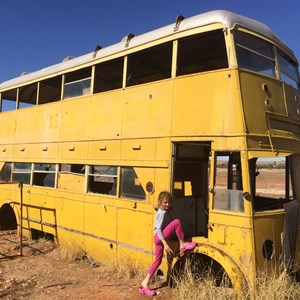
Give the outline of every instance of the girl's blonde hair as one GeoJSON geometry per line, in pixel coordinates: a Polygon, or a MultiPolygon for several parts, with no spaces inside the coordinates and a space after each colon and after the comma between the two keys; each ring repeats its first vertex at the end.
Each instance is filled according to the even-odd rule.
{"type": "Polygon", "coordinates": [[[160,207],[164,199],[168,199],[171,204],[172,204],[173,197],[171,193],[166,191],[164,191],[160,193],[158,197],[158,207],[160,207]]]}

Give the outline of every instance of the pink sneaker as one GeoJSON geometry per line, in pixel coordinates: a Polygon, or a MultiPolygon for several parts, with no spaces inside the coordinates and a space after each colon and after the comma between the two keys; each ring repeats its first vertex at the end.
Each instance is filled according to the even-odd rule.
{"type": "Polygon", "coordinates": [[[139,289],[139,293],[152,297],[156,295],[156,292],[155,291],[148,288],[146,288],[140,287],[139,289]]]}
{"type": "Polygon", "coordinates": [[[197,245],[197,243],[195,242],[186,242],[183,247],[180,247],[180,252],[185,252],[187,250],[193,250],[197,245]]]}

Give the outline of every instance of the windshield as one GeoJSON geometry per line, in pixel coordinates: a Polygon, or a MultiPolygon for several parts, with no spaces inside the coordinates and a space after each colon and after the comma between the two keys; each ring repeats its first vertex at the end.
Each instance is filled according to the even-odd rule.
{"type": "Polygon", "coordinates": [[[280,75],[281,80],[297,89],[299,88],[299,76],[296,62],[286,54],[277,48],[271,43],[263,39],[241,31],[235,31],[234,35],[236,47],[237,58],[239,67],[276,78],[280,75]],[[277,55],[278,66],[276,68],[276,51],[277,55]],[[278,76],[275,70],[279,70],[278,76]]]}
{"type": "Polygon", "coordinates": [[[278,57],[279,66],[281,79],[288,84],[292,85],[294,88],[298,89],[299,87],[299,80],[298,71],[297,67],[293,62],[288,56],[281,52],[279,52],[278,57]]]}

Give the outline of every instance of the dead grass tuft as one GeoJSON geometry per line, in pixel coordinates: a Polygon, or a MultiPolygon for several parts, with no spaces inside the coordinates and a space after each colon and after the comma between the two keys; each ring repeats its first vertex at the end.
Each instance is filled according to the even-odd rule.
{"type": "MultiPolygon", "coordinates": [[[[273,273],[269,274],[266,272],[260,272],[257,277],[256,282],[256,287],[254,293],[254,297],[256,300],[275,299],[300,299],[300,284],[296,282],[285,272],[279,273],[274,271],[273,273]]],[[[249,296],[250,295],[244,295],[249,296]]]]}
{"type": "Polygon", "coordinates": [[[138,281],[136,282],[142,281],[142,280],[146,273],[144,268],[141,263],[140,263],[135,259],[130,257],[126,257],[118,260],[114,260],[107,266],[108,268],[108,272],[113,276],[127,280],[131,280],[134,279],[138,281]]]}
{"type": "Polygon", "coordinates": [[[174,278],[175,284],[176,285],[173,292],[173,300],[179,300],[187,298],[193,300],[212,299],[216,300],[231,299],[252,299],[259,300],[274,299],[278,300],[293,299],[300,299],[300,284],[296,282],[285,272],[280,273],[276,272],[269,274],[266,272],[260,272],[256,280],[256,287],[252,294],[250,291],[242,291],[237,295],[232,288],[226,287],[226,283],[216,287],[214,278],[207,273],[203,276],[199,275],[196,279],[190,267],[186,267],[183,272],[181,278],[174,278]]]}
{"type": "Polygon", "coordinates": [[[189,299],[193,300],[210,299],[220,300],[227,299],[236,299],[236,295],[233,289],[228,287],[227,279],[223,277],[221,284],[218,286],[216,286],[216,281],[213,275],[213,271],[207,270],[202,274],[198,274],[195,278],[195,273],[191,266],[187,263],[179,277],[174,277],[173,279],[175,286],[173,293],[173,300],[189,299]]]}
{"type": "Polygon", "coordinates": [[[88,257],[85,250],[84,251],[83,247],[75,242],[73,242],[71,243],[61,244],[60,247],[60,254],[62,259],[69,262],[77,262],[86,261],[88,257]]]}

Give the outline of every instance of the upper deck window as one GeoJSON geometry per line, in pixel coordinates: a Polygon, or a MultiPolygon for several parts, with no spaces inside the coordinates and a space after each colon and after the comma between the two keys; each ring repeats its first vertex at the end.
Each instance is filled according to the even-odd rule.
{"type": "Polygon", "coordinates": [[[91,68],[85,68],[65,75],[64,95],[64,99],[72,98],[73,97],[77,97],[90,94],[91,90],[91,68]]]}
{"type": "Polygon", "coordinates": [[[137,52],[129,55],[128,57],[127,76],[127,80],[126,85],[129,86],[165,79],[171,77],[172,53],[172,41],[164,44],[152,47],[148,49],[137,52]]]}
{"type": "Polygon", "coordinates": [[[18,89],[13,89],[1,93],[1,112],[4,112],[17,109],[16,108],[17,94],[18,89]]]}
{"type": "Polygon", "coordinates": [[[294,88],[298,89],[299,85],[299,78],[298,69],[295,63],[286,55],[282,52],[278,50],[278,60],[280,72],[281,79],[288,84],[292,85],[294,88]]]}
{"type": "Polygon", "coordinates": [[[95,70],[94,89],[94,93],[103,92],[105,91],[117,89],[122,87],[123,69],[123,65],[124,57],[120,58],[109,61],[96,65],[95,70]]]}
{"type": "Polygon", "coordinates": [[[40,87],[38,104],[42,104],[51,102],[58,101],[61,99],[61,90],[62,80],[62,76],[56,76],[58,77],[51,78],[40,82],[40,87]]]}
{"type": "Polygon", "coordinates": [[[178,44],[177,72],[177,76],[194,73],[202,72],[219,69],[226,68],[228,67],[228,63],[225,43],[224,34],[222,30],[217,30],[212,32],[199,34],[179,39],[178,44]]]}
{"type": "Polygon", "coordinates": [[[18,104],[18,108],[24,108],[36,105],[37,99],[37,83],[32,83],[34,84],[27,85],[19,88],[18,104]]]}
{"type": "Polygon", "coordinates": [[[269,76],[276,77],[275,66],[275,59],[274,46],[270,43],[264,40],[249,34],[237,30],[234,34],[235,39],[238,64],[240,68],[243,68],[269,76]]]}

